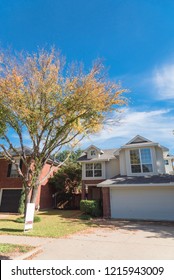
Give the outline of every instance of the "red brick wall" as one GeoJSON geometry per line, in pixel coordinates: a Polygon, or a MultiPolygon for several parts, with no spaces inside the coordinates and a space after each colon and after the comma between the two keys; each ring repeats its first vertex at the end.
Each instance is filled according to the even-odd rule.
{"type": "MultiPolygon", "coordinates": [[[[15,178],[13,177],[7,177],[8,167],[9,163],[8,161],[4,159],[0,159],[0,188],[7,189],[15,188],[17,189],[22,188],[22,181],[20,177],[15,178]]],[[[53,194],[48,183],[48,179],[46,179],[39,188],[37,197],[36,202],[36,206],[40,204],[40,208],[48,208],[52,207],[52,194],[53,194]],[[42,195],[43,197],[43,198],[41,197],[42,195]]],[[[48,164],[46,164],[43,169],[41,173],[41,177],[39,178],[44,178],[47,173],[48,173],[50,165],[48,164]]],[[[51,177],[55,171],[59,168],[55,167],[50,175],[51,177]]]]}
{"type": "MultiPolygon", "coordinates": [[[[102,188],[101,187],[102,193],[103,210],[103,217],[108,218],[111,216],[110,201],[110,189],[106,187],[102,188]]],[[[92,185],[95,186],[100,183],[104,181],[105,180],[83,180],[82,183],[82,199],[85,199],[85,185],[91,185],[92,188],[92,185]]],[[[88,186],[88,191],[90,187],[91,186],[88,186]]]]}
{"type": "Polygon", "coordinates": [[[103,217],[106,218],[110,218],[111,216],[110,201],[110,188],[104,187],[102,188],[103,204],[103,217]]]}
{"type": "MultiPolygon", "coordinates": [[[[46,179],[39,188],[36,202],[36,206],[39,205],[40,207],[40,209],[51,208],[53,207],[53,202],[52,195],[54,192],[53,188],[50,186],[48,182],[50,177],[54,175],[52,174],[58,170],[58,167],[54,167],[51,174],[50,173],[49,178],[46,179]]],[[[50,165],[48,164],[46,164],[43,168],[41,174],[40,179],[43,179],[48,173],[50,169],[50,165]]]]}
{"type": "Polygon", "coordinates": [[[22,182],[21,178],[18,177],[16,178],[7,177],[8,167],[9,163],[8,161],[4,159],[0,159],[0,188],[4,188],[8,189],[13,188],[22,188],[22,182]]]}
{"type": "MultiPolygon", "coordinates": [[[[105,180],[100,180],[102,179],[98,180],[82,180],[82,199],[85,199],[85,185],[89,185],[87,184],[95,186],[100,183],[104,181],[105,180]]],[[[90,187],[91,186],[87,187],[90,188],[90,187]]]]}

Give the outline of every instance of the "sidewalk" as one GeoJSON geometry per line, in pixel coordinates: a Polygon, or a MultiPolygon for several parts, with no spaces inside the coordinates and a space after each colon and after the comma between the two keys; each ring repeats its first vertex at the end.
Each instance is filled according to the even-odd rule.
{"type": "Polygon", "coordinates": [[[113,260],[111,259],[120,260],[127,260],[125,259],[133,260],[137,259],[141,260],[145,259],[160,260],[174,260],[174,226],[154,225],[145,225],[137,224],[136,227],[134,225],[127,227],[121,227],[116,229],[102,228],[95,228],[63,238],[45,238],[21,236],[9,236],[0,235],[0,242],[19,244],[25,244],[35,246],[37,246],[37,252],[31,252],[33,257],[27,258],[34,260],[92,260],[90,259],[99,260],[113,260]]]}

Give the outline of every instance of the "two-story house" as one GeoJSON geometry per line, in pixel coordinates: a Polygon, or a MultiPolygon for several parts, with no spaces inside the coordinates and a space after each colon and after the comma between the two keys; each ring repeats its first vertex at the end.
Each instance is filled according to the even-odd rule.
{"type": "Polygon", "coordinates": [[[168,149],[158,143],[153,142],[141,136],[138,135],[130,141],[118,149],[112,149],[102,150],[92,145],[86,149],[82,155],[78,160],[82,165],[82,199],[101,199],[103,207],[103,216],[120,219],[133,219],[156,220],[169,220],[174,221],[174,185],[173,166],[173,161],[174,157],[169,155],[168,149]]]}
{"type": "MultiPolygon", "coordinates": [[[[8,161],[1,155],[0,158],[0,212],[18,212],[19,202],[21,194],[22,186],[22,181],[17,172],[16,166],[8,161]]],[[[52,196],[54,192],[52,187],[50,186],[47,178],[39,187],[38,193],[36,201],[36,207],[39,207],[40,209],[53,208],[53,200],[52,196]]],[[[40,179],[44,178],[48,173],[50,169],[50,165],[52,164],[52,160],[50,158],[44,166],[41,172],[40,179]]],[[[19,160],[20,166],[23,172],[25,173],[25,167],[19,157],[20,156],[16,156],[16,160],[19,160]]],[[[25,147],[25,155],[29,158],[32,152],[30,148],[25,147]]],[[[53,170],[50,176],[52,175],[54,171],[56,172],[58,168],[58,163],[55,163],[53,170]]]]}

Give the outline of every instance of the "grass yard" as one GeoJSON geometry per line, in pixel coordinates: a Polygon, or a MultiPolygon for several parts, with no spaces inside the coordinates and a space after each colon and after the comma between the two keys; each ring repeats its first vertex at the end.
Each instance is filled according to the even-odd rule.
{"type": "Polygon", "coordinates": [[[5,259],[12,259],[10,258],[15,257],[22,254],[22,253],[26,253],[32,250],[33,248],[34,250],[34,247],[26,245],[9,244],[7,243],[1,243],[0,246],[0,260],[5,259]]]}
{"type": "Polygon", "coordinates": [[[0,234],[21,235],[33,236],[46,237],[52,237],[56,238],[72,234],[86,229],[92,226],[92,222],[89,220],[84,220],[80,219],[81,212],[76,210],[53,210],[49,211],[41,211],[35,214],[42,219],[40,222],[34,222],[33,229],[26,232],[24,232],[24,224],[22,223],[16,222],[16,219],[20,217],[20,215],[8,215],[7,218],[0,219],[0,234]]]}

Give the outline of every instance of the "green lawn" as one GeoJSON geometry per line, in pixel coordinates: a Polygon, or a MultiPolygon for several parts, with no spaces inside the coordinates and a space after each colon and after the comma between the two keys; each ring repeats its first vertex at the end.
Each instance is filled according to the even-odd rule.
{"type": "Polygon", "coordinates": [[[1,243],[0,246],[0,260],[11,259],[13,259],[22,255],[25,253],[29,252],[30,251],[36,247],[25,245],[11,244],[5,243],[1,243]]]}
{"type": "Polygon", "coordinates": [[[7,244],[9,243],[1,243],[0,246],[0,255],[4,254],[19,253],[25,253],[31,250],[32,249],[34,249],[34,247],[26,245],[9,244],[7,244]]]}
{"type": "Polygon", "coordinates": [[[8,215],[6,219],[0,219],[0,234],[21,235],[33,236],[48,237],[60,237],[72,234],[86,229],[92,226],[92,221],[87,221],[80,219],[81,212],[72,210],[53,210],[51,211],[42,211],[35,214],[41,218],[41,222],[34,222],[33,229],[26,232],[24,232],[24,224],[22,223],[16,222],[16,219],[20,217],[19,215],[8,215]]]}

